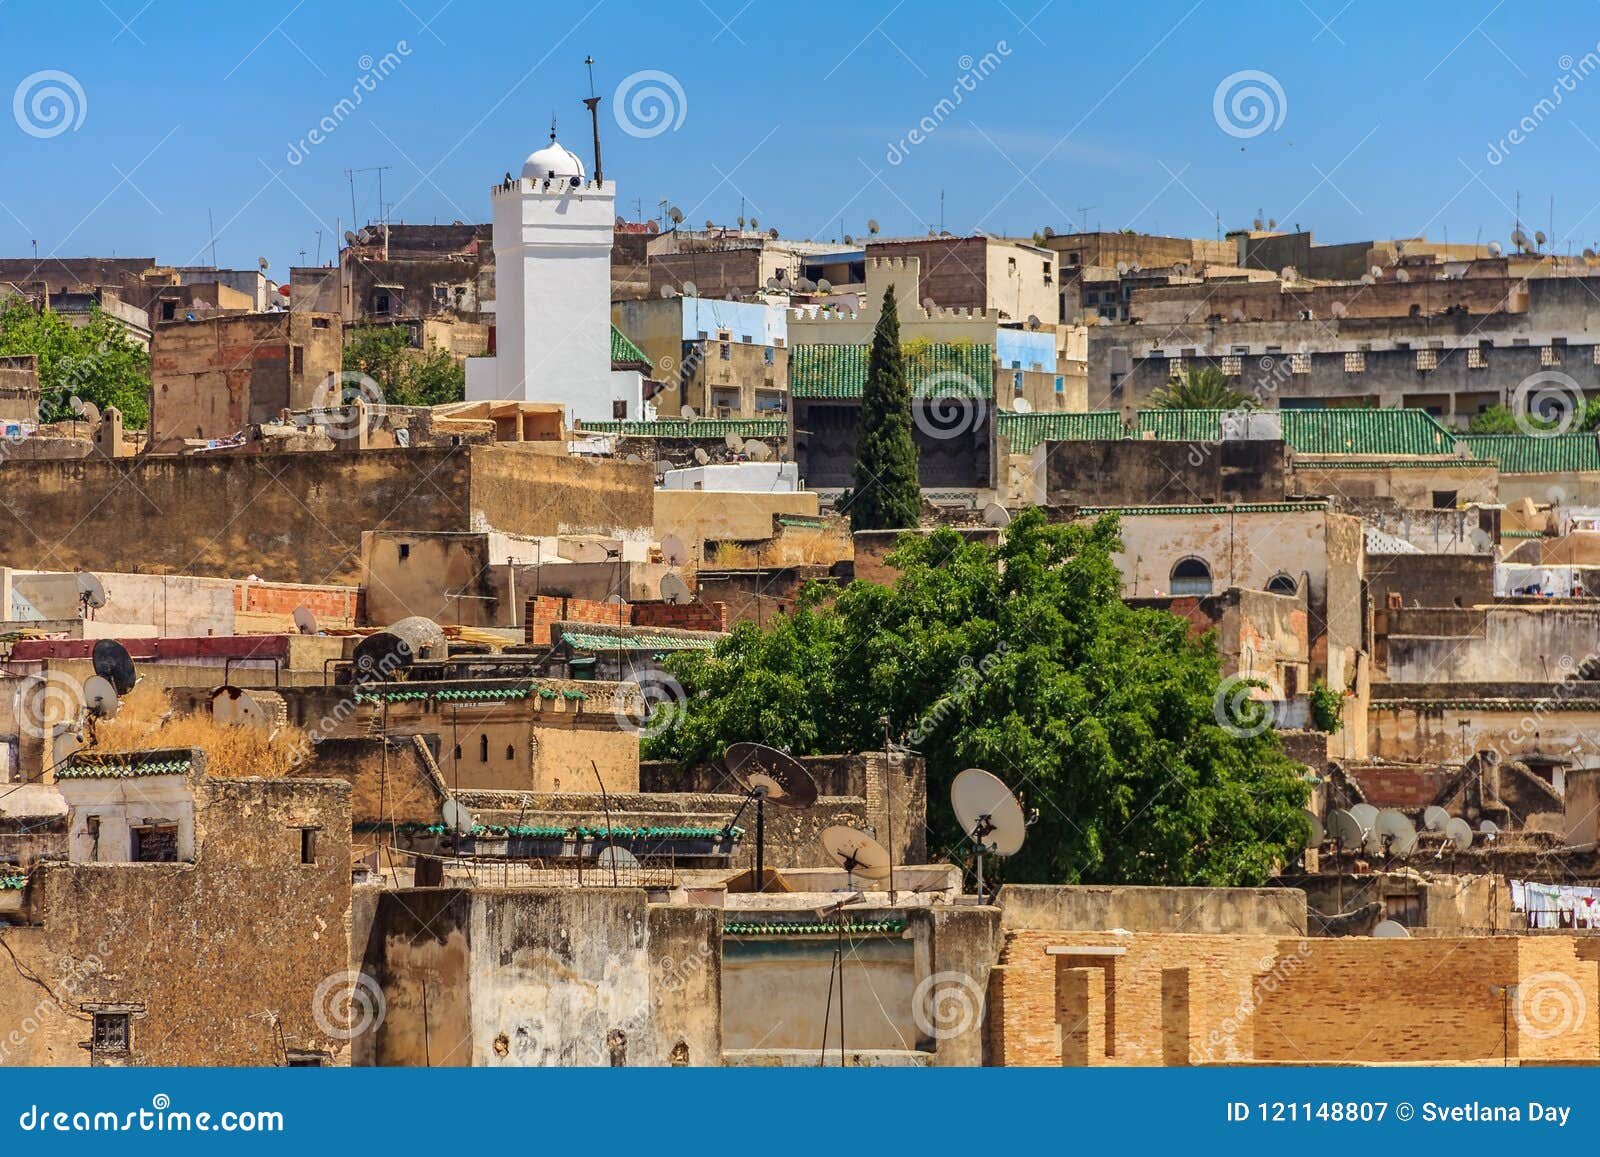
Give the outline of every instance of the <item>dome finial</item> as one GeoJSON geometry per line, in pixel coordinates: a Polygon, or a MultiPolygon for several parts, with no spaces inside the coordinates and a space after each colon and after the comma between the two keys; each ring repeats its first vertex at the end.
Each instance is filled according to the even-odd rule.
{"type": "Polygon", "coordinates": [[[555,112],[552,112],[552,116],[550,134],[550,142],[555,143],[557,134],[556,117],[555,112]]]}

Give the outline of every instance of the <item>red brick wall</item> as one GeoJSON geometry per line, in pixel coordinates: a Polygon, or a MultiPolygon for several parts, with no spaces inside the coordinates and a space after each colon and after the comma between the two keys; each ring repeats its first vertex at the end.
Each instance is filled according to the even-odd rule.
{"type": "Polygon", "coordinates": [[[723,631],[727,630],[727,605],[722,602],[695,603],[676,605],[662,602],[632,603],[633,625],[661,627],[690,630],[723,631]]]}
{"type": "Polygon", "coordinates": [[[1362,768],[1353,773],[1368,802],[1378,807],[1422,807],[1432,804],[1440,791],[1444,788],[1452,773],[1440,768],[1421,769],[1413,768],[1362,768]]]}
{"type": "Polygon", "coordinates": [[[564,620],[618,626],[647,626],[694,630],[722,631],[727,629],[727,606],[722,602],[675,605],[662,602],[617,604],[559,596],[536,596],[527,601],[524,618],[528,641],[533,645],[549,645],[551,624],[564,620]]]}
{"type": "Polygon", "coordinates": [[[239,611],[288,615],[301,605],[308,606],[319,619],[354,623],[359,620],[361,591],[355,587],[311,587],[300,585],[265,583],[240,583],[235,588],[234,606],[239,611]]]}

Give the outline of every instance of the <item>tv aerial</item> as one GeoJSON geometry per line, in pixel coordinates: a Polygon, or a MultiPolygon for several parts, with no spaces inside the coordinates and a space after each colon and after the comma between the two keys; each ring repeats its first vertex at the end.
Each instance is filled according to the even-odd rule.
{"type": "Polygon", "coordinates": [[[92,651],[92,664],[95,674],[109,681],[118,696],[125,695],[131,691],[137,682],[137,676],[132,658],[122,644],[112,639],[100,639],[94,645],[92,651]]]}
{"type": "Polygon", "coordinates": [[[964,833],[972,839],[977,851],[977,892],[980,903],[984,901],[983,859],[984,855],[1011,856],[1019,850],[1025,838],[1026,820],[1019,803],[1004,783],[987,771],[969,767],[956,776],[951,787],[952,807],[964,833]]]}
{"type": "Polygon", "coordinates": [[[763,744],[743,742],[730,745],[724,753],[724,763],[734,780],[748,795],[725,829],[724,836],[728,836],[749,804],[755,802],[757,821],[756,862],[757,890],[765,891],[764,858],[764,816],[766,803],[800,809],[811,807],[818,799],[818,788],[810,774],[800,762],[788,754],[763,744]]]}
{"type": "Polygon", "coordinates": [[[891,870],[891,857],[886,848],[868,834],[857,829],[842,825],[833,825],[823,830],[820,837],[823,848],[847,874],[847,890],[855,891],[854,878],[858,876],[864,880],[881,880],[889,877],[891,870]]]}
{"type": "Polygon", "coordinates": [[[660,592],[662,600],[671,605],[686,605],[694,601],[693,594],[684,579],[674,572],[669,572],[662,577],[660,584],[660,592]]]}
{"type": "Polygon", "coordinates": [[[310,608],[304,605],[300,605],[293,611],[293,620],[298,633],[304,635],[315,635],[319,634],[318,622],[314,613],[310,608]]]}

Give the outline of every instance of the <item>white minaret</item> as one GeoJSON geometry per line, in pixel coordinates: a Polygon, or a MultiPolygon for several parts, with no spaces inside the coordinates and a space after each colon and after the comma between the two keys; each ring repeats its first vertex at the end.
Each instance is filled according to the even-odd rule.
{"type": "Polygon", "coordinates": [[[520,178],[495,186],[492,192],[496,293],[496,357],[468,359],[467,400],[509,399],[564,404],[568,421],[643,417],[641,375],[611,372],[611,256],[614,234],[615,183],[588,180],[580,158],[556,142],[553,126],[549,145],[532,153],[523,164],[520,178]]]}

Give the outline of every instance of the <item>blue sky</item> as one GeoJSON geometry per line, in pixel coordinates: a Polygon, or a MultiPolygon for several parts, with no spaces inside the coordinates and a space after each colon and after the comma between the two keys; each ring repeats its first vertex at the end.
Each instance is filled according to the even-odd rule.
{"type": "MultiPolygon", "coordinates": [[[[269,5],[133,0],[0,0],[0,98],[11,95],[11,117],[0,116],[0,254],[152,254],[168,265],[207,260],[213,215],[219,264],[244,267],[264,255],[282,280],[289,264],[330,258],[353,213],[345,169],[382,165],[391,220],[487,219],[488,186],[544,141],[555,110],[564,143],[589,156],[584,55],[595,55],[606,171],[629,218],[669,198],[695,223],[752,215],[792,237],[860,234],[873,216],[887,234],[920,233],[943,218],[946,229],[1021,233],[1080,225],[1213,235],[1263,214],[1331,241],[1419,234],[1460,241],[1508,237],[1519,190],[1524,221],[1552,233],[1562,252],[1600,240],[1600,5],[1479,1],[1394,4],[1368,0],[1082,4],[1028,0],[800,5],[762,1],[500,3],[478,0],[279,1],[269,5]],[[639,73],[671,103],[668,125],[617,123],[617,87],[639,73]],[[1266,123],[1228,109],[1240,85],[1265,94],[1266,123]],[[73,106],[65,122],[47,90],[54,88],[73,106]],[[319,144],[307,136],[326,117],[335,126],[319,144]],[[336,111],[358,89],[360,105],[336,111]]],[[[357,176],[356,216],[378,217],[376,177],[357,176]]]]}

